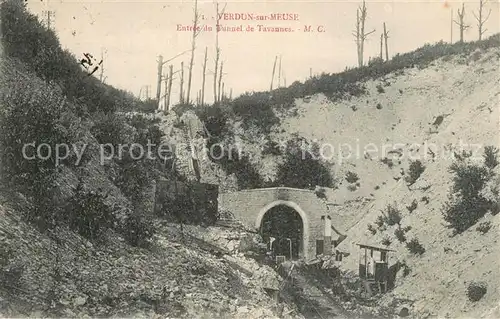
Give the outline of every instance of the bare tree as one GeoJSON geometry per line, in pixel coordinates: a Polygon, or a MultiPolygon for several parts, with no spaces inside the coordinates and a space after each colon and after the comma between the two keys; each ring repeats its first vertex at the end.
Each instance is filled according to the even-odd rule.
{"type": "Polygon", "coordinates": [[[387,61],[389,60],[388,47],[388,43],[387,39],[389,38],[388,35],[389,32],[387,31],[385,21],[383,24],[384,34],[383,32],[385,42],[385,46],[386,60],[387,61]]]}
{"type": "Polygon", "coordinates": [[[197,4],[197,0],[195,0],[194,14],[193,29],[191,48],[191,55],[188,74],[187,92],[186,95],[186,103],[190,104],[190,95],[192,79],[192,72],[194,61],[194,56],[196,45],[196,39],[199,34],[200,34],[201,30],[202,29],[198,30],[199,14],[197,4]]]}
{"type": "Polygon", "coordinates": [[[180,73],[181,71],[180,86],[180,92],[179,103],[182,104],[184,103],[184,92],[183,88],[184,80],[184,62],[181,62],[181,66],[180,73]]]}
{"type": "Polygon", "coordinates": [[[107,50],[103,50],[101,47],[101,58],[100,73],[99,78],[102,83],[105,83],[107,76],[104,76],[104,53],[107,53],[107,50]]]}
{"type": "Polygon", "coordinates": [[[156,97],[158,102],[158,108],[159,108],[161,92],[161,83],[163,70],[163,66],[167,63],[188,52],[190,51],[188,50],[183,52],[182,52],[169,59],[165,61],[163,59],[162,55],[159,56],[159,58],[157,66],[157,72],[158,76],[157,89],[156,97]]]}
{"type": "Polygon", "coordinates": [[[203,67],[202,82],[201,94],[200,99],[200,104],[203,105],[204,105],[205,88],[206,76],[206,72],[207,56],[207,52],[208,48],[206,47],[205,51],[203,67]]]}
{"type": "Polygon", "coordinates": [[[168,112],[169,108],[171,93],[173,78],[173,65],[170,65],[169,68],[169,79],[167,91],[167,100],[165,110],[166,111],[168,112]]]}
{"type": "Polygon", "coordinates": [[[278,88],[280,88],[281,80],[281,65],[282,59],[281,54],[279,60],[278,75],[278,88]]]}
{"type": "Polygon", "coordinates": [[[380,59],[383,59],[383,33],[381,33],[380,36],[380,53],[379,55],[380,59]]]}
{"type": "Polygon", "coordinates": [[[461,9],[457,9],[457,13],[458,21],[456,20],[453,21],[459,26],[460,34],[460,42],[463,42],[464,31],[468,29],[471,26],[464,23],[465,12],[464,3],[462,3],[462,11],[459,10],[461,9]]]}
{"type": "Polygon", "coordinates": [[[276,65],[278,56],[276,56],[275,59],[273,67],[271,82],[270,87],[270,91],[274,90],[273,89],[273,83],[275,75],[276,65]]]}
{"type": "Polygon", "coordinates": [[[220,18],[223,14],[225,10],[227,4],[225,4],[223,9],[219,12],[219,4],[220,3],[216,2],[216,34],[215,47],[216,51],[214,73],[213,92],[214,90],[214,103],[218,103],[217,96],[218,98],[217,92],[217,88],[218,72],[220,55],[219,38],[219,34],[220,18]]]}
{"type": "Polygon", "coordinates": [[[159,58],[157,62],[157,88],[156,97],[157,107],[159,110],[160,106],[161,86],[162,82],[162,78],[163,60],[163,56],[159,54],[159,58]]]}
{"type": "Polygon", "coordinates": [[[478,39],[482,41],[482,35],[488,30],[484,28],[484,25],[489,18],[491,13],[491,8],[485,18],[483,14],[484,5],[489,1],[487,0],[479,0],[479,10],[477,16],[473,11],[473,14],[478,23],[477,25],[478,27],[478,39]]]}
{"type": "Polygon", "coordinates": [[[219,76],[218,81],[218,90],[217,101],[220,102],[221,100],[221,88],[223,73],[223,67],[224,61],[221,61],[220,66],[219,76]]]}
{"type": "Polygon", "coordinates": [[[169,78],[168,74],[167,74],[163,77],[165,89],[165,94],[163,96],[164,101],[163,110],[166,110],[167,106],[167,97],[168,93],[167,90],[168,86],[169,78]]]}
{"type": "Polygon", "coordinates": [[[367,16],[367,11],[365,1],[363,0],[363,3],[361,7],[358,7],[357,11],[356,28],[353,32],[353,36],[355,37],[356,47],[357,45],[358,65],[359,67],[363,66],[364,43],[367,38],[367,36],[375,32],[375,29],[365,34],[365,24],[367,16]]]}

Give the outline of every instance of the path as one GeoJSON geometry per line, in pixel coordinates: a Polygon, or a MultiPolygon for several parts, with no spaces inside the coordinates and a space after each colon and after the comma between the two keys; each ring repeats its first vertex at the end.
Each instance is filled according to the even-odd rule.
{"type": "MultiPolygon", "coordinates": [[[[291,274],[287,280],[288,287],[283,288],[292,295],[302,314],[305,317],[309,319],[324,319],[328,318],[343,319],[354,318],[350,316],[339,306],[337,301],[331,297],[327,291],[320,285],[306,276],[301,272],[299,267],[294,267],[291,272],[291,274]]],[[[293,263],[288,261],[281,265],[283,272],[289,273],[293,263]]]]}

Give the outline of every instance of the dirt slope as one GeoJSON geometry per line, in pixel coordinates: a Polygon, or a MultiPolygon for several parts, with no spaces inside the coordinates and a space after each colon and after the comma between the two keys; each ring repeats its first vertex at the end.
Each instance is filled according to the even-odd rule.
{"type": "Polygon", "coordinates": [[[405,260],[412,270],[411,275],[403,280],[398,280],[394,296],[416,300],[411,311],[453,317],[486,315],[493,306],[498,305],[500,278],[496,264],[500,255],[498,240],[499,216],[485,216],[493,225],[488,233],[482,235],[473,228],[461,235],[451,238],[440,213],[452,180],[447,170],[451,162],[453,150],[460,151],[461,143],[468,144],[463,149],[473,151],[473,157],[482,162],[482,146],[498,144],[498,112],[500,75],[499,66],[500,49],[496,48],[485,51],[477,51],[470,55],[437,60],[426,69],[408,69],[365,84],[370,94],[331,104],[323,95],[314,95],[309,102],[297,101],[299,115],[281,120],[285,133],[275,133],[273,138],[279,140],[296,133],[325,145],[324,150],[340,183],[339,189],[328,193],[328,201],[337,204],[333,211],[334,223],[347,232],[348,238],[339,248],[352,254],[342,262],[345,269],[357,271],[358,251],[355,244],[361,242],[381,246],[381,239],[389,235],[392,241],[389,248],[397,250],[392,260],[405,260]],[[417,237],[427,250],[422,257],[412,257],[403,245],[394,238],[393,229],[372,236],[366,225],[373,223],[385,206],[395,201],[403,214],[403,226],[412,226],[407,238],[417,237]],[[410,190],[406,185],[403,174],[407,171],[410,159],[420,159],[427,168],[410,190]],[[466,297],[466,283],[473,280],[488,282],[488,291],[481,301],[473,304],[466,297]],[[348,170],[357,173],[360,179],[360,187],[352,192],[343,177],[348,170]],[[418,200],[418,208],[410,215],[406,209],[413,199],[418,200]],[[339,145],[353,151],[349,159],[345,152],[339,157],[339,145]],[[384,157],[392,158],[394,164],[392,168],[380,161],[384,157]],[[364,150],[372,150],[369,157],[364,154],[364,150]],[[429,200],[428,204],[420,200],[426,196],[429,200]],[[398,149],[400,154],[389,152],[398,149]]]}

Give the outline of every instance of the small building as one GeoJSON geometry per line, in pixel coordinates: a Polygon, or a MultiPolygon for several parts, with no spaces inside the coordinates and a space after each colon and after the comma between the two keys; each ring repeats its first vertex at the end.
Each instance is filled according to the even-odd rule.
{"type": "Polygon", "coordinates": [[[360,247],[359,270],[359,276],[363,281],[368,294],[372,296],[373,288],[374,285],[381,293],[386,291],[389,274],[389,252],[393,252],[394,250],[362,244],[356,244],[360,247]]]}

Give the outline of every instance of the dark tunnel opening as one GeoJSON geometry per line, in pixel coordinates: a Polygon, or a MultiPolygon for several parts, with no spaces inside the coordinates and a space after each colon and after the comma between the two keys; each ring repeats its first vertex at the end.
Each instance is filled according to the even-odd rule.
{"type": "Polygon", "coordinates": [[[303,249],[303,234],[304,232],[302,219],[299,213],[291,207],[283,205],[278,205],[268,210],[263,217],[260,228],[260,232],[264,240],[268,245],[268,249],[272,251],[274,255],[282,255],[289,259],[297,259],[301,256],[303,249]],[[274,241],[270,240],[274,237],[274,241]]]}

